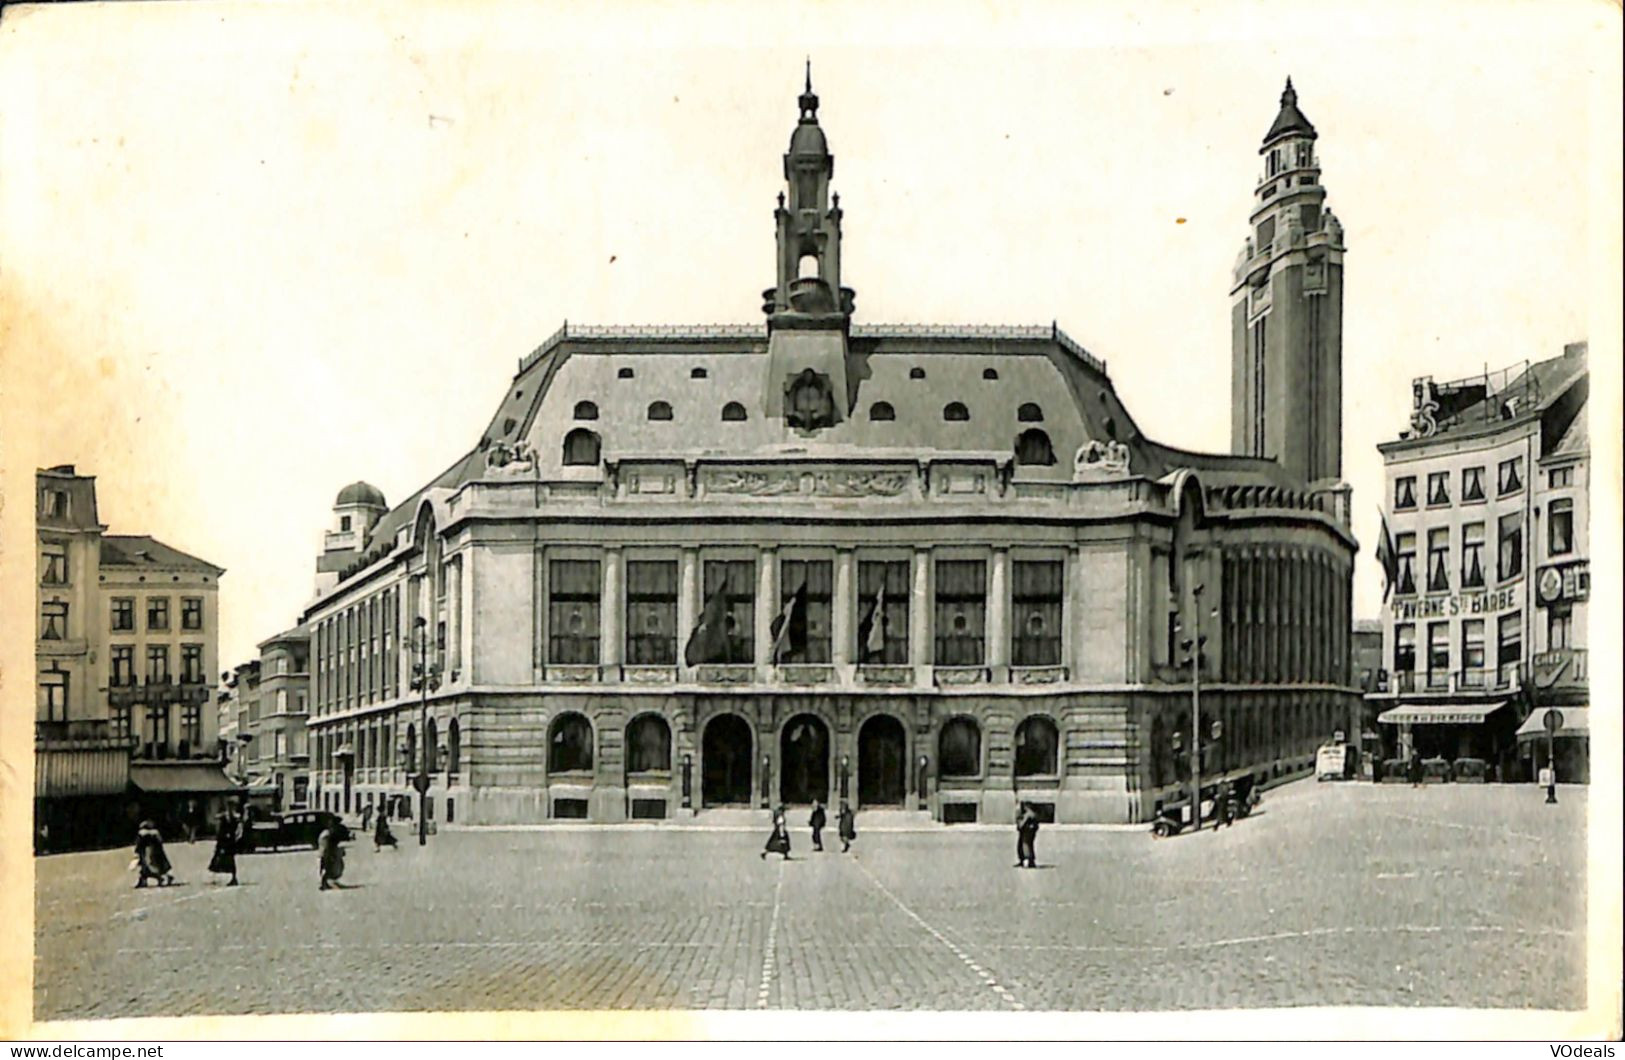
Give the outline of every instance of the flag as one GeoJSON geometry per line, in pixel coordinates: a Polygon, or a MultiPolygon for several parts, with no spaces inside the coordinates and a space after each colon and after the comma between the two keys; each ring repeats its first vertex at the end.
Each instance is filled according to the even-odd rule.
{"type": "Polygon", "coordinates": [[[771,630],[773,639],[772,660],[777,663],[786,650],[793,652],[804,650],[807,640],[806,615],[806,594],[807,588],[805,580],[786,602],[780,615],[773,620],[771,630]]]}
{"type": "Polygon", "coordinates": [[[885,597],[883,582],[876,595],[872,606],[860,624],[858,635],[859,653],[859,662],[866,662],[881,654],[884,648],[885,632],[885,619],[884,615],[885,597]]]}
{"type": "Polygon", "coordinates": [[[694,666],[717,661],[724,657],[727,639],[726,633],[727,585],[724,579],[706,602],[699,622],[693,631],[685,647],[684,660],[687,665],[694,666]]]}
{"type": "Polygon", "coordinates": [[[1398,568],[1398,559],[1384,514],[1379,509],[1379,518],[1382,522],[1376,557],[1382,568],[1385,577],[1384,602],[1388,599],[1397,578],[1398,568]]]}

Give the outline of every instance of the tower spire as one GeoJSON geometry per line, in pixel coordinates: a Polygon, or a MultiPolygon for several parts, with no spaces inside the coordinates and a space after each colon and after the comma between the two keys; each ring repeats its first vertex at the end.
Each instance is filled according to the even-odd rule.
{"type": "Polygon", "coordinates": [[[819,101],[818,97],[813,91],[810,72],[810,56],[806,59],[805,90],[799,99],[799,103],[801,112],[800,121],[804,123],[816,123],[819,101]]]}

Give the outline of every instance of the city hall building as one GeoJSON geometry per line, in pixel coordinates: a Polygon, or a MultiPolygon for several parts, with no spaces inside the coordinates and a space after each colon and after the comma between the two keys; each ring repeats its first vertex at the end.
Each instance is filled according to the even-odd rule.
{"type": "Polygon", "coordinates": [[[1144,821],[1188,782],[1194,678],[1198,678],[1203,777],[1286,778],[1308,770],[1318,745],[1357,722],[1359,697],[1350,677],[1351,537],[1348,486],[1340,479],[1342,227],[1324,206],[1315,134],[1289,85],[1261,149],[1265,167],[1233,285],[1235,454],[1192,454],[1142,434],[1100,360],[1056,327],[893,327],[858,323],[841,256],[844,217],[810,79],[786,155],[765,327],[563,327],[520,363],[484,434],[419,492],[394,506],[361,481],[339,494],[305,623],[311,636],[314,802],[341,812],[410,804],[410,776],[429,765],[428,814],[459,823],[656,819],[709,809],[844,799],[954,822],[1010,820],[1019,799],[1062,821],[1144,821]]]}

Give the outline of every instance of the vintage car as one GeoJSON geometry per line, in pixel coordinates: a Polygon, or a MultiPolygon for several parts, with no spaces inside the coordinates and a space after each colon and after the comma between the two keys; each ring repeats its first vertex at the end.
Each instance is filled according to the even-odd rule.
{"type": "Polygon", "coordinates": [[[251,817],[243,831],[242,852],[251,853],[294,847],[316,848],[321,832],[330,827],[335,828],[341,840],[352,839],[350,831],[336,814],[320,810],[301,810],[285,813],[251,817]]]}

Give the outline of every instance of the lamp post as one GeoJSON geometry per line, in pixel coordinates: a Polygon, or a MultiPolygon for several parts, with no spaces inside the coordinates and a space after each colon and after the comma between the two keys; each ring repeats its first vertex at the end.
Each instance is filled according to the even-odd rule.
{"type": "MultiPolygon", "coordinates": [[[[1192,588],[1193,606],[1193,636],[1182,641],[1182,647],[1189,651],[1192,673],[1191,766],[1192,831],[1199,831],[1201,827],[1201,753],[1202,747],[1200,693],[1201,657],[1206,638],[1201,634],[1202,602],[1205,585],[1197,584],[1192,588]]],[[[1213,741],[1219,739],[1222,733],[1221,724],[1215,719],[1212,734],[1213,741]]],[[[1215,607],[1213,614],[1218,615],[1215,607]]]]}
{"type": "Polygon", "coordinates": [[[434,751],[427,738],[428,698],[430,692],[438,689],[440,682],[440,666],[428,664],[428,650],[427,619],[420,615],[415,619],[414,628],[416,634],[418,659],[414,665],[411,688],[420,693],[420,721],[418,738],[421,746],[420,771],[412,780],[419,795],[418,833],[420,847],[426,845],[427,831],[427,791],[430,785],[434,751]]]}

